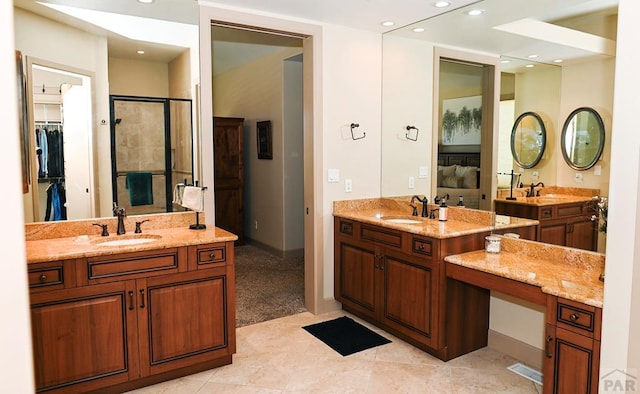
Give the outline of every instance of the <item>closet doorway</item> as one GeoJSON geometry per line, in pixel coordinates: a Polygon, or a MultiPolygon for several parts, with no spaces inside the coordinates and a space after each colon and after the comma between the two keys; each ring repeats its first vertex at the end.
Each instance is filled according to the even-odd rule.
{"type": "Polygon", "coordinates": [[[30,115],[32,149],[31,164],[32,182],[30,191],[33,203],[32,207],[25,206],[25,221],[52,221],[72,219],[83,219],[95,216],[95,203],[93,181],[92,120],[92,73],[74,69],[33,58],[27,58],[27,74],[30,115]]]}
{"type": "Polygon", "coordinates": [[[112,184],[114,201],[130,215],[170,212],[174,211],[172,203],[173,191],[177,183],[193,184],[192,107],[192,101],[188,99],[158,98],[128,96],[110,96],[112,184]]]}

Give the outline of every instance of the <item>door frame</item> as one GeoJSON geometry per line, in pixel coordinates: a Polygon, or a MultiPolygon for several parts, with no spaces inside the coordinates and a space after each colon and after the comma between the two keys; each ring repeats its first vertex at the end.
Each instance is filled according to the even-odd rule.
{"type": "MultiPolygon", "coordinates": [[[[482,130],[487,132],[481,134],[480,179],[481,194],[485,197],[480,199],[480,210],[492,210],[497,188],[497,179],[495,175],[497,171],[497,161],[492,158],[497,157],[499,130],[498,131],[500,79],[499,66],[499,57],[471,53],[448,48],[434,47],[433,68],[433,130],[439,130],[440,92],[440,60],[454,60],[488,66],[483,75],[484,82],[482,99],[483,115],[482,124],[482,130]]],[[[432,137],[432,148],[431,191],[437,191],[437,184],[438,132],[433,132],[432,137]]]]}
{"type": "MultiPolygon", "coordinates": [[[[264,30],[289,32],[306,37],[303,44],[304,136],[304,222],[305,242],[304,240],[305,306],[310,312],[316,314],[336,309],[336,304],[332,294],[325,294],[324,273],[324,214],[322,173],[322,26],[232,10],[201,4],[199,8],[200,60],[201,105],[200,118],[201,163],[196,167],[201,168],[200,177],[205,184],[213,182],[213,113],[211,43],[211,22],[215,21],[244,26],[254,26],[264,30]]],[[[207,224],[215,225],[214,193],[205,193],[205,219],[207,224]]]]}

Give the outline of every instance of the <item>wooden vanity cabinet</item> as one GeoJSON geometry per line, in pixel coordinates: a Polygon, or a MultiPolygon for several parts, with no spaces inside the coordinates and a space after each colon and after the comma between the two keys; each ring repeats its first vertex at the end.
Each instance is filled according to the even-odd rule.
{"type": "Polygon", "coordinates": [[[543,388],[545,394],[584,393],[598,393],[601,321],[602,309],[553,296],[548,296],[547,301],[545,344],[545,357],[543,363],[543,371],[545,378],[543,388]]]}
{"type": "MultiPolygon", "coordinates": [[[[476,342],[470,343],[473,348],[455,345],[449,346],[447,338],[452,342],[458,339],[453,335],[447,335],[445,324],[445,307],[446,279],[442,252],[450,254],[482,248],[484,234],[475,235],[460,242],[431,238],[355,221],[335,218],[335,256],[334,295],[344,309],[375,324],[446,361],[459,355],[451,351],[469,352],[483,346],[476,342]]],[[[465,293],[457,295],[469,301],[478,294],[465,293]]],[[[487,326],[483,329],[485,338],[488,327],[488,296],[487,292],[487,326]]]]}
{"type": "MultiPolygon", "coordinates": [[[[336,259],[335,296],[337,300],[343,303],[343,308],[357,315],[380,324],[397,334],[431,347],[437,347],[439,340],[437,318],[435,313],[433,300],[438,296],[438,287],[439,265],[434,264],[429,255],[422,259],[402,252],[404,238],[400,231],[380,228],[356,222],[336,220],[336,225],[339,233],[341,228],[350,232],[356,231],[360,235],[355,238],[352,234],[344,233],[336,237],[336,259]]],[[[431,245],[433,241],[428,239],[421,242],[431,245]]]]}
{"type": "Polygon", "coordinates": [[[583,202],[538,206],[500,200],[495,200],[495,210],[496,214],[539,220],[538,230],[536,236],[536,240],[541,242],[593,251],[597,250],[597,222],[590,220],[594,212],[589,207],[589,202],[583,202]]]}
{"type": "Polygon", "coordinates": [[[77,288],[31,293],[31,311],[37,388],[39,392],[83,392],[96,390],[121,391],[231,363],[231,356],[235,351],[235,283],[233,242],[221,243],[92,257],[75,261],[77,288]],[[215,250],[216,262],[208,257],[208,250],[215,250]]]}

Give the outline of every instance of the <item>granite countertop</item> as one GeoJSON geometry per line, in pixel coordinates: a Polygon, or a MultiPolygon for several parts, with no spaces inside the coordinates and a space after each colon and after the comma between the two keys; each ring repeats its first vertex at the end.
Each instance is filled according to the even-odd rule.
{"type": "Polygon", "coordinates": [[[511,203],[535,206],[546,206],[562,204],[566,204],[584,202],[588,202],[592,200],[592,197],[586,196],[565,195],[559,194],[549,194],[536,197],[514,197],[516,200],[506,200],[506,198],[501,198],[496,200],[505,203],[511,203]]]}
{"type": "Polygon", "coordinates": [[[237,236],[220,228],[210,226],[202,230],[189,230],[189,223],[193,221],[192,215],[185,219],[184,215],[173,214],[172,221],[168,223],[165,216],[154,216],[155,226],[150,224],[148,229],[143,227],[143,233],[137,235],[131,230],[122,235],[116,235],[113,226],[108,229],[112,233],[107,237],[102,237],[98,228],[92,226],[91,222],[111,222],[110,218],[106,219],[83,221],[71,221],[54,225],[47,223],[31,225],[28,229],[26,243],[26,255],[28,263],[46,262],[55,260],[79,258],[157,249],[161,249],[211,243],[231,241],[237,240],[237,236]],[[155,238],[151,241],[137,244],[108,246],[99,244],[108,241],[133,239],[131,238],[155,238]]]}
{"type": "Polygon", "coordinates": [[[445,257],[445,262],[465,267],[540,287],[543,293],[561,297],[597,307],[602,308],[604,283],[598,279],[604,268],[604,254],[522,240],[510,239],[503,236],[501,240],[502,248],[501,253],[488,253],[484,250],[474,251],[445,257]]]}
{"type": "MultiPolygon", "coordinates": [[[[540,223],[536,220],[496,215],[492,212],[458,207],[449,207],[448,220],[442,222],[437,219],[430,219],[411,215],[411,208],[408,201],[400,199],[376,198],[370,199],[339,201],[334,202],[333,217],[338,217],[421,235],[436,238],[448,238],[483,232],[489,232],[495,229],[505,229],[536,225],[540,223]],[[386,218],[409,219],[419,223],[398,223],[384,219],[386,218]]],[[[436,205],[430,204],[428,209],[437,209],[436,205]]]]}

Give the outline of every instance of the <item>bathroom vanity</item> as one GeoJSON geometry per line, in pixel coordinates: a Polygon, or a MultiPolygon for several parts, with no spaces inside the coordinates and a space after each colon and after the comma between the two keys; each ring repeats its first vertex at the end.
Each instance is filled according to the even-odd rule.
{"type": "MultiPolygon", "coordinates": [[[[194,231],[183,225],[176,227],[146,229],[143,234],[112,235],[107,237],[82,235],[26,240],[36,385],[38,392],[120,392],[231,363],[235,348],[235,302],[234,235],[218,228],[194,231]]],[[[92,225],[88,223],[70,223],[75,228],[92,225]]],[[[148,215],[159,221],[163,215],[148,215]]]]}
{"type": "Polygon", "coordinates": [[[544,393],[572,392],[597,393],[603,292],[603,283],[598,279],[604,267],[604,255],[597,253],[501,236],[502,252],[489,254],[485,250],[485,236],[496,231],[511,232],[537,226],[538,221],[522,219],[487,221],[488,212],[453,208],[447,222],[407,215],[408,204],[388,199],[372,199],[334,203],[334,231],[335,296],[344,309],[376,325],[445,361],[486,346],[488,342],[490,295],[493,290],[546,308],[545,346],[542,365],[545,378],[544,393]]]}
{"type": "MultiPolygon", "coordinates": [[[[485,236],[490,235],[493,226],[490,212],[451,207],[448,221],[411,216],[408,203],[387,199],[338,202],[334,204],[335,230],[334,273],[334,294],[344,309],[377,325],[445,361],[487,345],[488,315],[474,320],[465,319],[469,309],[488,309],[489,295],[486,289],[447,286],[444,257],[450,255],[484,248],[485,236]],[[446,299],[460,299],[460,304],[447,303],[446,299]]],[[[535,226],[537,221],[513,218],[503,229],[535,226]]]]}
{"type": "Polygon", "coordinates": [[[592,205],[592,196],[598,194],[597,190],[587,189],[572,189],[568,192],[555,188],[543,188],[543,195],[531,197],[517,196],[513,201],[505,198],[497,198],[493,204],[496,214],[520,217],[539,220],[540,223],[538,227],[535,240],[547,243],[593,251],[597,250],[598,232],[598,226],[597,221],[592,220],[592,215],[597,214],[592,205]],[[560,193],[552,192],[554,189],[558,189],[560,193]],[[574,193],[580,190],[580,194],[574,193]]]}

